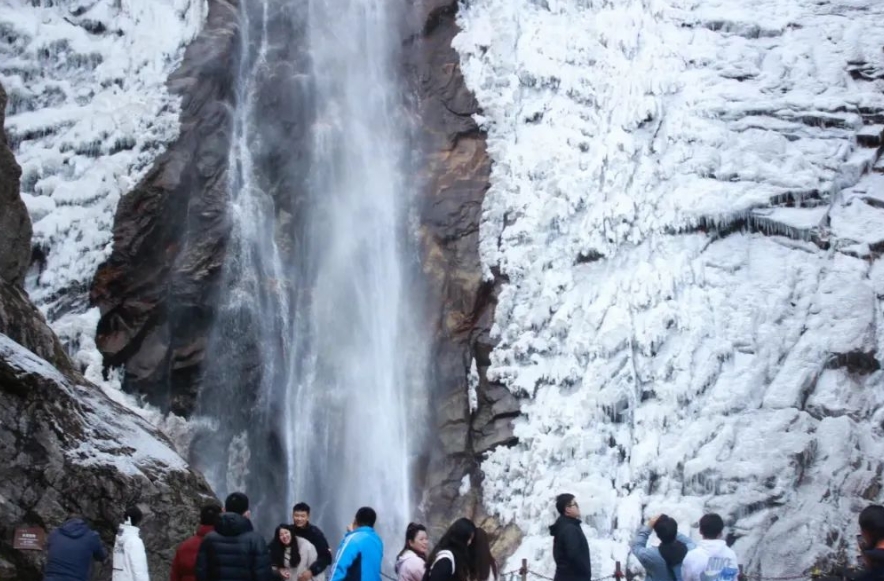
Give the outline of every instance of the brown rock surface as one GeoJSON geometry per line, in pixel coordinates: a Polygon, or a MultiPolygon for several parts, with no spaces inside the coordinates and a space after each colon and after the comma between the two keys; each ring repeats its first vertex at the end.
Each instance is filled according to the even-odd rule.
{"type": "Polygon", "coordinates": [[[213,306],[213,299],[229,229],[226,214],[227,160],[231,127],[230,115],[237,56],[237,6],[234,0],[211,0],[206,27],[187,49],[181,67],[170,77],[169,90],[182,96],[181,135],[158,160],[142,182],[122,199],[115,216],[113,253],[96,273],[90,298],[103,314],[98,326],[97,343],[109,365],[126,364],[127,388],[146,394],[150,402],[180,413],[191,411],[196,394],[196,383],[213,306]]]}
{"type": "Polygon", "coordinates": [[[450,45],[458,30],[455,20],[457,1],[431,0],[416,3],[410,21],[413,32],[408,41],[406,66],[418,96],[419,113],[423,128],[425,195],[420,214],[424,272],[435,303],[442,306],[436,327],[430,375],[434,379],[435,441],[431,442],[425,492],[427,515],[435,539],[456,516],[468,515],[495,535],[495,552],[500,559],[515,550],[522,533],[513,524],[505,527],[487,514],[481,503],[481,456],[497,446],[516,443],[510,419],[518,415],[519,403],[506,388],[488,382],[485,374],[493,342],[489,336],[497,292],[497,283],[483,280],[478,248],[482,201],[489,186],[491,162],[487,153],[485,137],[471,117],[478,112],[477,102],[464,84],[457,53],[450,45]],[[471,412],[468,399],[472,361],[476,362],[477,408],[471,412]],[[461,496],[460,490],[464,477],[470,478],[470,492],[461,496]]]}
{"type": "Polygon", "coordinates": [[[7,143],[4,127],[7,98],[5,90],[0,85],[0,232],[3,236],[5,244],[0,255],[0,278],[14,285],[21,287],[31,258],[31,247],[32,225],[28,211],[20,196],[20,185],[21,169],[14,157],[7,143]]]}

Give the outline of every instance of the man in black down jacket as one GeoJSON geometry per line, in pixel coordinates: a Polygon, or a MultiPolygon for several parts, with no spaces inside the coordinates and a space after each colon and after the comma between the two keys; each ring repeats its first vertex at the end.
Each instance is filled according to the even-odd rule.
{"type": "Polygon", "coordinates": [[[197,559],[196,576],[198,581],[272,581],[272,572],[268,549],[263,538],[254,531],[249,516],[249,499],[244,493],[234,492],[225,499],[225,512],[219,517],[214,531],[206,535],[200,547],[197,559]]]}
{"type": "Polygon", "coordinates": [[[560,494],[556,500],[556,507],[560,516],[554,524],[549,527],[550,534],[554,537],[553,554],[556,565],[555,581],[591,581],[591,567],[590,554],[587,540],[581,528],[580,511],[574,495],[570,494],[560,494]]]}
{"type": "Polygon", "coordinates": [[[322,531],[316,526],[309,522],[310,516],[310,506],[303,502],[299,502],[293,506],[292,517],[294,526],[293,530],[294,534],[303,538],[315,546],[317,553],[317,559],[311,566],[298,577],[297,581],[310,581],[321,574],[331,563],[332,557],[327,540],[322,531]]]}

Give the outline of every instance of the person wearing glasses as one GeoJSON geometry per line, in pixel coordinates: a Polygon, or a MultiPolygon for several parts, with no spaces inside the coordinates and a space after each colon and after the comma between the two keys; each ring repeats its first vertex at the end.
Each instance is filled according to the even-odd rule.
{"type": "Polygon", "coordinates": [[[590,553],[586,537],[581,527],[580,510],[574,495],[565,493],[557,496],[555,505],[559,515],[555,523],[548,528],[553,539],[553,554],[556,565],[554,581],[591,581],[591,564],[590,553]]]}

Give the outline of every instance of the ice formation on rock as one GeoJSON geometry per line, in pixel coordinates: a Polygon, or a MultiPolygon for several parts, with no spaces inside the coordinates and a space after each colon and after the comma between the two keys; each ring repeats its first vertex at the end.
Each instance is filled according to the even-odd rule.
{"type": "Polygon", "coordinates": [[[579,497],[593,554],[594,578],[611,574],[614,560],[627,560],[627,541],[644,518],[662,510],[689,527],[707,510],[723,514],[749,572],[767,575],[802,572],[820,560],[852,555],[856,509],[881,497],[883,394],[880,368],[884,279],[878,255],[884,241],[884,192],[878,158],[884,107],[884,5],[874,0],[622,0],[470,0],[460,5],[461,34],[455,40],[468,86],[477,94],[495,167],[483,210],[482,251],[487,277],[495,270],[505,277],[496,314],[497,344],[488,376],[526,397],[516,428],[519,444],[491,452],[483,464],[485,504],[506,521],[515,521],[527,535],[513,559],[527,558],[533,570],[552,573],[551,540],[547,535],[555,492],[572,491],[579,497]]]}
{"type": "Polygon", "coordinates": [[[33,220],[37,265],[28,280],[28,293],[53,322],[69,311],[83,312],[88,288],[96,268],[109,253],[113,220],[117,202],[142,176],[158,154],[178,133],[178,100],[165,89],[166,80],[177,65],[186,44],[196,36],[206,15],[206,0],[94,0],[33,1],[9,0],[0,12],[0,79],[9,94],[6,131],[22,171],[22,195],[33,220]]]}

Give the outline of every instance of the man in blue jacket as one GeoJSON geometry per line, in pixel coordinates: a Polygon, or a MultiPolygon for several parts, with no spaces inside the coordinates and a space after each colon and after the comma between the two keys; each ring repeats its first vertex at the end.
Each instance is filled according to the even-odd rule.
{"type": "Polygon", "coordinates": [[[344,538],[339,547],[330,577],[330,581],[381,581],[381,567],[383,555],[383,543],[373,528],[377,517],[375,511],[369,507],[362,507],[357,512],[350,531],[344,538]]]}
{"type": "Polygon", "coordinates": [[[107,553],[100,540],[98,534],[89,527],[84,520],[78,517],[71,517],[60,527],[54,530],[49,536],[47,561],[44,571],[44,581],[86,581],[90,578],[91,560],[104,561],[107,557],[107,553]]]}

